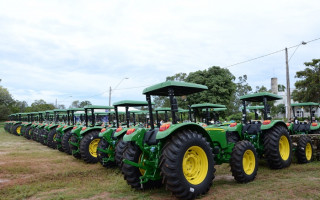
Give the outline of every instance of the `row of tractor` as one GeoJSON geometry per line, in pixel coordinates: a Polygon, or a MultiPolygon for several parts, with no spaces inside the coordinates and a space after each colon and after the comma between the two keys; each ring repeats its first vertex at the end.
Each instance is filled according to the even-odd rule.
{"type": "MultiPolygon", "coordinates": [[[[246,183],[254,180],[257,174],[259,159],[265,159],[271,169],[282,169],[290,166],[294,152],[299,163],[307,163],[312,161],[315,153],[319,146],[317,137],[320,129],[320,124],[316,123],[312,117],[308,123],[296,121],[289,123],[279,120],[272,120],[270,116],[270,108],[268,101],[280,100],[280,96],[266,92],[251,94],[240,97],[242,104],[242,122],[219,122],[219,112],[226,110],[225,106],[220,104],[206,103],[190,105],[187,110],[178,108],[176,96],[185,96],[206,90],[207,86],[191,83],[170,81],[166,81],[144,89],[143,93],[146,97],[146,101],[123,100],[115,103],[111,106],[102,106],[88,105],[83,108],[57,109],[49,111],[13,114],[10,121],[5,123],[5,130],[16,135],[23,135],[28,139],[32,139],[50,147],[71,155],[88,163],[94,163],[98,162],[105,167],[118,166],[122,172],[124,178],[131,187],[137,189],[149,189],[163,185],[175,196],[180,199],[193,199],[208,192],[213,182],[216,164],[230,163],[232,175],[237,182],[246,183]],[[154,108],[154,104],[151,100],[153,96],[169,96],[170,107],[162,108],[154,108]],[[247,110],[252,110],[255,114],[254,120],[247,120],[247,110]],[[200,113],[200,121],[193,113],[200,113]],[[263,114],[258,117],[258,111],[263,114]],[[147,108],[139,110],[135,108],[147,108]]],[[[310,106],[310,113],[313,108],[318,108],[318,104],[309,102],[292,106],[310,106]]]]}

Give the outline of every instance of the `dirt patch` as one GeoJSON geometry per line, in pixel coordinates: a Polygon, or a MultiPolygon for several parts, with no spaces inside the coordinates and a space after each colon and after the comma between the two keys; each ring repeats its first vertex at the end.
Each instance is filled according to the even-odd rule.
{"type": "Polygon", "coordinates": [[[0,179],[0,183],[10,182],[9,181],[11,180],[5,179],[0,179]]]}
{"type": "Polygon", "coordinates": [[[233,182],[234,181],[234,177],[231,175],[217,175],[214,180],[215,181],[220,180],[233,182]]]}

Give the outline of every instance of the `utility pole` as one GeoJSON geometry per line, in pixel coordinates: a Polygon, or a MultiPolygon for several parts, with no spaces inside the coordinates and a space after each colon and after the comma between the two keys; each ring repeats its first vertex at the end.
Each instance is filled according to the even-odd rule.
{"type": "Polygon", "coordinates": [[[111,106],[111,87],[110,85],[109,92],[109,106],[111,106]]]}
{"type": "Polygon", "coordinates": [[[56,105],[55,107],[58,108],[57,105],[57,100],[57,98],[55,103],[56,105]]]}
{"type": "Polygon", "coordinates": [[[291,100],[290,89],[290,85],[289,68],[288,54],[288,50],[289,49],[285,48],[286,65],[286,79],[287,95],[287,119],[289,120],[291,116],[291,100]]]}

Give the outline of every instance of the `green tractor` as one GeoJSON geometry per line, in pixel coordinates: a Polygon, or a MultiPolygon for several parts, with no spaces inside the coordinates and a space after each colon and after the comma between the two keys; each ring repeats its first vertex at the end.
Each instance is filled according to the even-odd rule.
{"type": "Polygon", "coordinates": [[[11,125],[10,129],[10,133],[15,134],[13,135],[21,136],[22,134],[21,130],[22,126],[22,113],[16,113],[14,117],[15,118],[11,125]]]}
{"type": "MultiPolygon", "coordinates": [[[[62,152],[64,152],[70,155],[72,154],[72,153],[69,146],[69,141],[72,134],[71,135],[71,130],[76,126],[80,124],[81,123],[77,123],[76,117],[77,115],[80,116],[81,114],[79,113],[78,115],[77,112],[85,111],[84,110],[84,108],[69,108],[71,109],[67,109],[67,124],[63,125],[64,126],[60,125],[56,128],[57,134],[55,138],[55,142],[58,150],[62,152]]],[[[83,116],[79,117],[82,118],[82,117],[83,116]]]]}
{"type": "Polygon", "coordinates": [[[66,121],[65,119],[67,111],[66,109],[57,109],[53,110],[54,114],[54,116],[53,114],[54,120],[50,124],[45,127],[44,142],[48,147],[55,149],[57,148],[56,137],[59,134],[56,129],[59,127],[64,126],[66,121]]]}
{"type": "Polygon", "coordinates": [[[40,111],[36,117],[36,121],[31,125],[32,129],[32,139],[35,141],[39,142],[40,138],[40,128],[38,127],[42,126],[42,123],[44,123],[44,115],[47,113],[44,111],[40,111]]]}
{"type": "MultiPolygon", "coordinates": [[[[225,109],[227,108],[223,105],[219,104],[206,103],[203,103],[199,104],[195,104],[191,105],[191,107],[195,114],[200,114],[202,119],[202,124],[201,125],[205,127],[209,125],[216,125],[220,124],[218,121],[219,117],[217,113],[215,112],[227,110],[225,109]],[[213,123],[209,120],[212,118],[214,118],[214,123],[213,123]],[[199,113],[199,110],[203,111],[201,112],[203,113],[199,113]],[[211,114],[212,112],[212,116],[211,114]],[[204,113],[204,117],[203,115],[204,113]]],[[[196,117],[194,117],[194,122],[196,122],[196,117]]]]}
{"type": "Polygon", "coordinates": [[[103,128],[100,133],[99,136],[101,139],[98,145],[98,159],[102,166],[107,167],[114,166],[116,163],[120,168],[122,165],[122,157],[123,153],[126,149],[127,145],[122,139],[125,134],[134,131],[140,126],[136,124],[136,115],[140,115],[141,111],[129,111],[129,107],[137,107],[146,106],[149,104],[144,101],[122,100],[113,104],[115,112],[116,120],[116,126],[114,127],[103,128]],[[126,123],[120,126],[119,114],[118,107],[125,107],[126,115],[126,123]],[[132,113],[133,123],[131,127],[130,120],[130,113],[132,113]]]}
{"type": "Polygon", "coordinates": [[[80,159],[81,158],[87,163],[98,163],[97,153],[97,149],[99,141],[100,141],[99,134],[102,128],[104,128],[105,124],[98,120],[98,116],[106,116],[107,114],[106,112],[100,113],[96,117],[94,110],[99,109],[109,110],[114,108],[110,106],[89,105],[84,107],[85,111],[85,126],[79,126],[75,127],[71,130],[72,135],[69,142],[70,149],[72,150],[72,155],[76,158],[80,159]],[[91,123],[89,123],[89,116],[88,112],[92,113],[91,114],[91,123]]]}
{"type": "Polygon", "coordinates": [[[46,111],[45,112],[45,116],[44,121],[37,126],[37,128],[38,138],[37,136],[38,142],[39,142],[44,145],[46,145],[48,131],[46,130],[47,126],[49,126],[54,120],[54,111],[52,110],[48,110],[46,111]]]}
{"type": "Polygon", "coordinates": [[[135,189],[155,187],[161,184],[161,180],[172,193],[179,198],[184,199],[192,199],[207,192],[211,186],[214,175],[214,158],[210,144],[210,137],[207,131],[198,124],[192,122],[184,123],[177,123],[176,113],[178,113],[178,108],[175,96],[183,96],[202,91],[207,89],[206,86],[197,84],[181,82],[168,81],[146,88],[142,93],[146,95],[150,116],[151,129],[141,128],[131,133],[124,135],[123,140],[129,144],[123,155],[124,159],[122,169],[124,177],[128,184],[135,189]],[[169,96],[171,108],[170,109],[172,119],[172,123],[163,123],[159,128],[155,128],[152,112],[151,99],[151,95],[164,96],[169,96]]]}
{"type": "Polygon", "coordinates": [[[271,120],[270,113],[270,107],[267,102],[281,99],[283,98],[278,95],[266,92],[262,92],[260,93],[250,94],[239,97],[242,101],[243,107],[242,113],[243,112],[242,124],[237,125],[235,124],[232,129],[229,129],[229,134],[234,135],[239,135],[242,140],[247,140],[251,142],[254,146],[257,151],[258,155],[266,159],[268,163],[270,168],[275,169],[281,169],[290,166],[292,159],[292,142],[286,125],[284,121],[278,120],[271,120]],[[262,109],[263,115],[263,120],[253,120],[247,121],[247,103],[249,102],[259,103],[262,102],[264,108],[262,109]]]}
{"type": "Polygon", "coordinates": [[[312,113],[313,108],[317,109],[320,105],[318,103],[310,102],[306,102],[302,103],[295,103],[291,105],[293,112],[294,121],[291,123],[287,123],[288,128],[294,145],[293,151],[295,152],[297,159],[298,163],[302,164],[311,162],[313,159],[314,147],[320,147],[320,138],[318,134],[320,133],[320,123],[315,122],[314,117],[312,113]],[[295,114],[295,107],[307,107],[311,113],[309,121],[298,121],[298,120],[295,114]]]}
{"type": "Polygon", "coordinates": [[[22,123],[22,127],[21,130],[22,134],[26,139],[30,140],[31,138],[29,134],[29,132],[31,129],[31,125],[33,121],[33,115],[35,114],[31,113],[26,113],[26,117],[25,122],[22,123]]]}

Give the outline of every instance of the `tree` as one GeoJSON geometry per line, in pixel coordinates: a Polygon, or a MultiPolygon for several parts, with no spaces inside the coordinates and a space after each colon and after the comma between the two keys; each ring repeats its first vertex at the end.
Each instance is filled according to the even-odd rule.
{"type": "Polygon", "coordinates": [[[79,106],[81,107],[79,108],[82,108],[87,105],[92,105],[92,103],[90,101],[86,100],[81,102],[80,102],[79,106]]]}
{"type": "Polygon", "coordinates": [[[34,103],[31,104],[31,107],[28,107],[27,112],[35,112],[40,111],[51,110],[55,109],[55,106],[53,104],[49,104],[45,101],[42,99],[38,100],[35,100],[34,103]]]}
{"type": "Polygon", "coordinates": [[[14,101],[11,95],[7,89],[1,86],[0,87],[0,116],[0,120],[5,120],[9,117],[7,116],[12,113],[10,109],[10,105],[14,103],[14,101]]]}
{"type": "Polygon", "coordinates": [[[236,79],[235,78],[228,69],[217,67],[219,66],[214,66],[206,70],[201,71],[201,70],[195,72],[191,72],[186,79],[186,81],[199,84],[206,85],[209,89],[202,92],[189,95],[186,99],[187,104],[189,105],[197,103],[205,103],[203,102],[212,103],[216,103],[226,105],[228,105],[230,101],[232,96],[236,89],[236,84],[232,82],[236,79]]]}
{"type": "Polygon", "coordinates": [[[59,109],[66,109],[65,105],[61,104],[56,107],[59,109]]]}
{"type": "Polygon", "coordinates": [[[286,88],[284,85],[280,84],[278,84],[278,92],[284,92],[286,88]]]}
{"type": "Polygon", "coordinates": [[[297,81],[296,80],[295,85],[296,89],[292,92],[292,96],[294,101],[303,102],[315,102],[320,103],[320,59],[313,59],[312,62],[306,62],[303,64],[307,67],[306,68],[305,70],[296,72],[296,73],[295,77],[301,79],[297,81]]]}
{"type": "Polygon", "coordinates": [[[22,101],[16,100],[10,105],[10,109],[12,113],[25,112],[27,111],[28,105],[26,101],[22,101]]]}
{"type": "Polygon", "coordinates": [[[236,89],[233,96],[230,101],[229,106],[228,104],[229,112],[227,113],[232,114],[230,113],[240,112],[241,110],[242,102],[240,99],[240,97],[247,94],[252,91],[252,87],[246,82],[247,80],[247,75],[245,75],[238,77],[238,79],[239,80],[236,84],[236,89]]]}
{"type": "Polygon", "coordinates": [[[80,103],[79,100],[76,100],[72,102],[70,106],[70,108],[79,108],[80,107],[80,103]]]}

